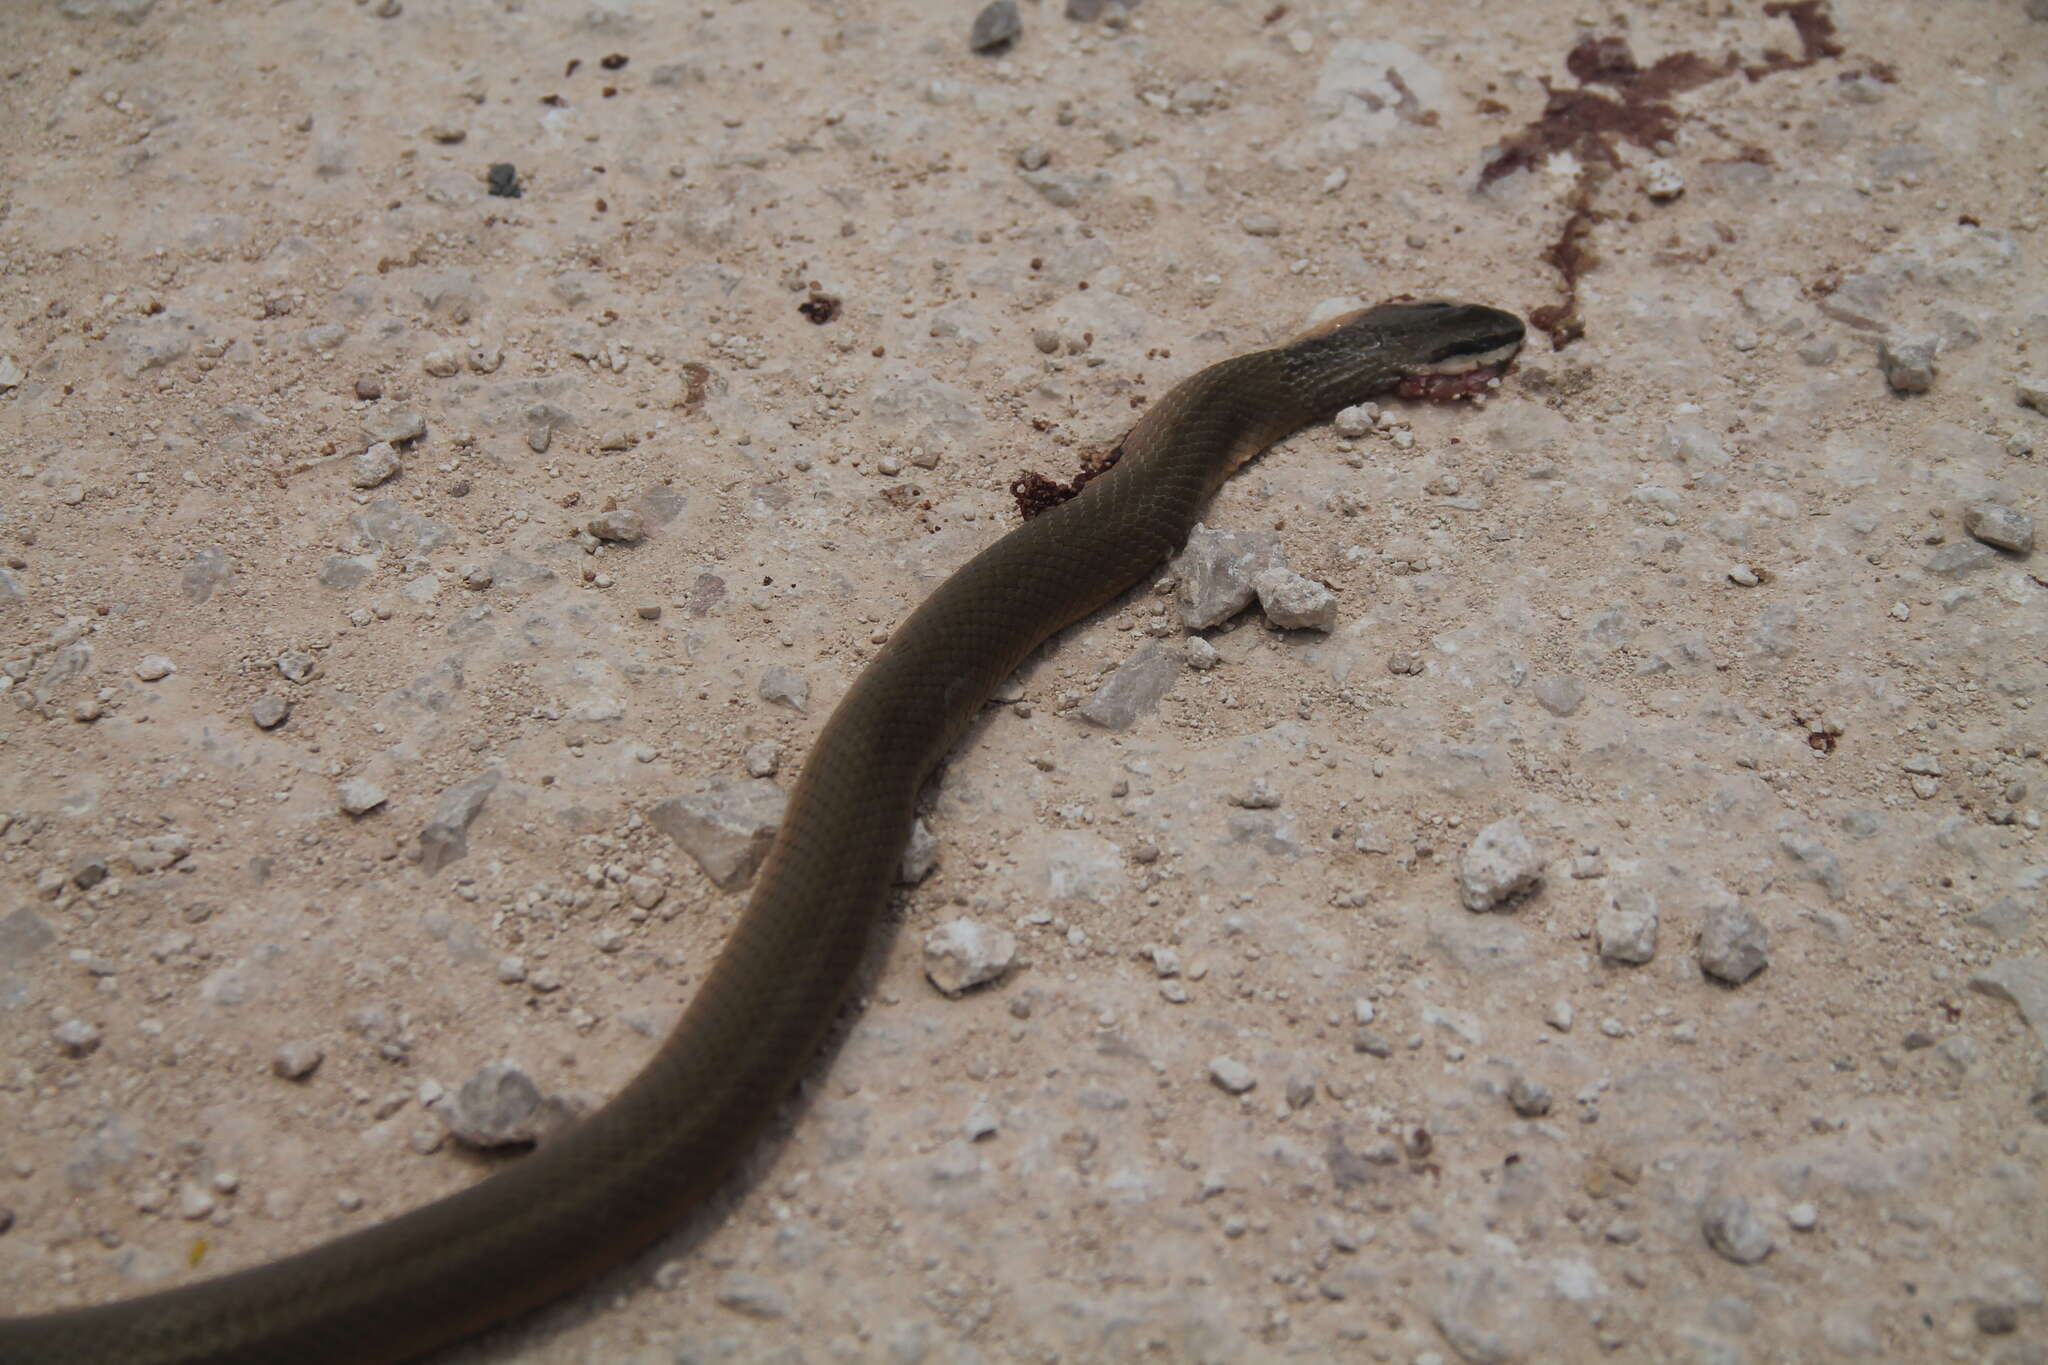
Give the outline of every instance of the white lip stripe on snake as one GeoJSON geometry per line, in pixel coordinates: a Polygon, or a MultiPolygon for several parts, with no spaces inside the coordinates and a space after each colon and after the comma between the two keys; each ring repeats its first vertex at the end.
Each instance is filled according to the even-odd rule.
{"type": "Polygon", "coordinates": [[[1378,394],[1441,398],[1475,390],[1512,358],[1525,332],[1517,317],[1473,304],[1401,301],[1346,314],[1281,346],[1225,360],[1185,379],[1153,406],[1123,440],[1115,467],[986,548],[937,587],[858,677],[813,744],[743,916],[669,1037],[619,1095],[544,1147],[466,1190],[385,1222],[269,1264],[110,1304],[0,1320],[0,1365],[395,1365],[477,1332],[564,1294],[666,1233],[725,1178],[814,1059],[849,990],[887,899],[919,790],[998,684],[1049,636],[1123,593],[1180,547],[1210,496],[1236,467],[1290,434],[1378,394]]]}

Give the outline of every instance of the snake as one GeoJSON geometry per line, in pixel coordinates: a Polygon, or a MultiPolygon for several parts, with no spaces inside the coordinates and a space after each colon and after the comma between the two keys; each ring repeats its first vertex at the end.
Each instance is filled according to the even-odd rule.
{"type": "Polygon", "coordinates": [[[744,911],[669,1035],[620,1093],[526,1156],[453,1195],[283,1259],[120,1301],[0,1320],[0,1365],[397,1365],[539,1307],[640,1251],[707,1203],[812,1066],[850,996],[889,900],[922,789],[1000,683],[1050,636],[1113,601],[1180,548],[1211,496],[1234,470],[1278,441],[1379,395],[1450,399],[1497,383],[1525,336],[1519,317],[1479,304],[1405,298],[1343,312],[1284,343],[1201,368],[1147,408],[1097,477],[1014,527],[943,581],[888,638],[844,694],[807,754],[744,911]]]}

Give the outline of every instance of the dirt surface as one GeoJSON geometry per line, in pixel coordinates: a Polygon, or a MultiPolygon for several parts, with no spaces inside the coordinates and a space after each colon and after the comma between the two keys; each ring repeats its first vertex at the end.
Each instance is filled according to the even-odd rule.
{"type": "Polygon", "coordinates": [[[1144,587],[1028,664],[932,794],[937,849],[845,1037],[721,1208],[614,1276],[448,1361],[2040,1361],[2047,1355],[2048,898],[2048,570],[1969,532],[2048,513],[2048,418],[2017,400],[2048,367],[2041,128],[2048,127],[2048,27],[2019,4],[1163,4],[1081,20],[1031,2],[1006,53],[969,51],[973,10],[918,4],[36,1],[0,16],[0,668],[0,1303],[21,1310],[100,1301],[279,1256],[462,1187],[489,1164],[445,1137],[445,1098],[487,1061],[515,1059],[548,1094],[600,1100],[654,1047],[743,906],[647,819],[657,801],[802,759],[808,739],[895,621],[1015,517],[1008,485],[1026,467],[1065,480],[1182,375],[1293,333],[1331,297],[1451,294],[1542,316],[1519,370],[1484,403],[1395,406],[1376,434],[1311,431],[1238,474],[1208,514],[1212,527],[1277,531],[1289,565],[1339,594],[1335,631],[1275,631],[1254,607],[1204,634],[1219,656],[1118,731],[1078,709],[1152,634],[1183,651],[1173,598],[1144,587]],[[947,1000],[923,976],[925,935],[960,916],[1018,934],[1018,961],[999,983],[947,1000]],[[1534,847],[1541,885],[1482,914],[1461,904],[1460,863],[1480,830],[1512,817],[1534,847]],[[1732,987],[1703,975],[1696,943],[1746,916],[1768,935],[1768,966],[1732,987]],[[467,833],[420,835],[479,776],[467,833]],[[405,421],[391,479],[355,457],[405,421]]]}

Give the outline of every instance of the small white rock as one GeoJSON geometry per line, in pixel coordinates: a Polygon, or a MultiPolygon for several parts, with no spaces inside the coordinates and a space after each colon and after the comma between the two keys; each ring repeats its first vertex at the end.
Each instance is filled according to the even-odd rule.
{"type": "Polygon", "coordinates": [[[167,657],[160,654],[151,654],[143,657],[135,667],[135,676],[145,681],[155,681],[163,679],[176,671],[175,664],[167,657]]]}
{"type": "Polygon", "coordinates": [[[934,986],[946,995],[956,997],[972,987],[997,979],[1011,967],[1018,946],[1014,933],[962,918],[943,923],[928,934],[924,943],[925,973],[934,986]]]}
{"type": "Polygon", "coordinates": [[[391,442],[380,441],[354,456],[350,465],[349,481],[352,486],[361,489],[377,487],[399,473],[401,468],[400,458],[391,442]]]}
{"type": "Polygon", "coordinates": [[[375,783],[359,776],[343,780],[337,786],[337,795],[340,808],[350,816],[361,816],[384,804],[387,798],[385,792],[375,783]]]}
{"type": "Polygon", "coordinates": [[[1246,1065],[1231,1057],[1220,1055],[1211,1059],[1208,1068],[1208,1073],[1212,1082],[1230,1094],[1243,1094],[1255,1087],[1256,1079],[1246,1065]]]}

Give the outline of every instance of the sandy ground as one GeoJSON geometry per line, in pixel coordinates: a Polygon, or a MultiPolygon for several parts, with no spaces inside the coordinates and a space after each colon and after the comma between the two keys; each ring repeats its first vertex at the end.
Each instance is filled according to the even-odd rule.
{"type": "Polygon", "coordinates": [[[1291,565],[1338,593],[1334,632],[1277,632],[1253,608],[1205,635],[1221,656],[1118,732],[1077,716],[1104,674],[1180,623],[1149,586],[1053,642],[948,768],[927,817],[940,845],[840,1052],[766,1145],[728,1207],[557,1308],[445,1357],[468,1362],[1636,1361],[2043,1360],[2048,897],[2048,599],[2041,560],[1973,539],[1965,517],[2048,513],[2048,419],[2016,398],[2047,366],[2048,27],[2018,2],[1762,4],[1197,3],[1074,19],[1038,0],[1005,54],[968,51],[973,10],[917,3],[35,0],[0,16],[0,667],[0,1303],[17,1310],[99,1301],[280,1255],[458,1188],[479,1172],[430,1108],[488,1060],[516,1059],[547,1092],[601,1099],[644,1058],[741,910],[647,815],[779,746],[781,784],[891,623],[1014,517],[1006,486],[1025,467],[1064,476],[1194,368],[1289,335],[1328,298],[1450,293],[1555,321],[1486,403],[1405,408],[1376,436],[1308,432],[1234,478],[1209,523],[1278,533],[1291,565]],[[923,978],[924,935],[956,916],[1017,933],[1019,961],[1001,982],[949,1001],[923,978]],[[1487,914],[1460,905],[1459,862],[1479,830],[1513,817],[1537,849],[1541,887],[1487,914]],[[1739,987],[1703,977],[1695,940],[1738,906],[1768,934],[1768,966],[1739,987]],[[420,847],[450,788],[497,773],[461,848],[420,847]],[[396,478],[357,489],[355,454],[405,417],[396,478]],[[1878,356],[1934,343],[1930,387],[1894,393],[1878,356]],[[588,535],[608,509],[641,512],[637,544],[588,535]],[[760,696],[778,666],[809,688],[806,710],[760,696]]]}

